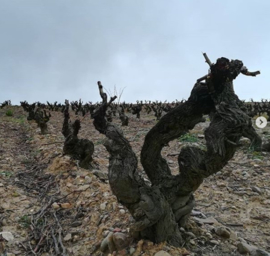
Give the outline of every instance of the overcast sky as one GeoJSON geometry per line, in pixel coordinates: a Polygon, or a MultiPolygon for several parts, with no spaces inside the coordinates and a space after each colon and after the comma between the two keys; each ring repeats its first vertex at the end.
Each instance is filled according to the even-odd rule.
{"type": "Polygon", "coordinates": [[[171,101],[188,97],[196,79],[206,74],[208,69],[201,52],[206,52],[213,62],[220,57],[242,60],[250,71],[260,70],[262,75],[255,77],[239,76],[234,83],[236,92],[241,99],[252,99],[270,98],[270,14],[270,0],[228,0],[224,1],[214,0],[72,0],[0,0],[0,102],[10,99],[14,105],[21,101],[36,102],[57,101],[63,103],[65,99],[89,101],[95,102],[100,101],[96,82],[100,79],[106,89],[112,91],[116,87],[118,92],[125,87],[121,101],[132,102],[139,100],[152,100],[171,101]]]}

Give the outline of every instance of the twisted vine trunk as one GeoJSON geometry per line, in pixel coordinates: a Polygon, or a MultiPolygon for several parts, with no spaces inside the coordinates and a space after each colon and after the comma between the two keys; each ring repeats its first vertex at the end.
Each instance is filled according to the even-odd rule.
{"type": "Polygon", "coordinates": [[[240,108],[240,102],[232,89],[232,81],[240,72],[241,65],[236,66],[228,60],[226,64],[230,69],[225,72],[214,65],[211,69],[212,75],[206,79],[206,83],[196,83],[188,100],[170,111],[147,133],[141,153],[141,163],[153,186],[147,186],[137,173],[137,159],[129,143],[124,137],[120,129],[106,120],[106,109],[115,98],[107,102],[107,97],[100,82],[98,84],[101,97],[103,102],[93,115],[95,128],[106,136],[107,140],[104,145],[110,154],[109,173],[109,180],[112,191],[121,203],[126,206],[136,222],[130,227],[134,233],[138,233],[140,237],[149,239],[155,242],[166,241],[175,246],[181,246],[183,241],[178,226],[184,226],[195,204],[193,193],[200,185],[205,178],[221,170],[233,156],[241,137],[247,134],[256,142],[256,146],[260,147],[261,141],[253,128],[249,117],[240,108]],[[194,147],[184,147],[178,156],[179,172],[176,176],[172,175],[166,160],[162,158],[161,151],[165,145],[187,132],[204,119],[203,114],[211,114],[211,123],[205,132],[207,151],[194,147]],[[229,76],[233,70],[237,74],[233,77],[229,76]]]}
{"type": "Polygon", "coordinates": [[[87,139],[79,139],[78,136],[79,131],[81,127],[80,122],[77,118],[73,124],[70,123],[69,109],[69,105],[67,105],[65,110],[64,113],[64,120],[62,130],[62,134],[64,135],[65,139],[63,150],[63,153],[70,156],[74,159],[79,161],[79,166],[86,169],[91,169],[92,167],[92,163],[93,159],[92,156],[94,152],[94,146],[93,142],[87,139]]]}

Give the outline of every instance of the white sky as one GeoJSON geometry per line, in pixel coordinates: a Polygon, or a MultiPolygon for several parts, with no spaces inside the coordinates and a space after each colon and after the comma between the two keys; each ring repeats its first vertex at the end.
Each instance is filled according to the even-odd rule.
{"type": "Polygon", "coordinates": [[[239,76],[234,83],[236,92],[241,99],[252,99],[270,98],[269,84],[270,80],[270,29],[270,0],[228,0],[224,1],[214,0],[75,0],[0,0],[0,102],[10,99],[14,105],[26,100],[30,103],[36,101],[51,102],[57,101],[63,103],[65,99],[96,102],[100,100],[96,83],[100,79],[106,89],[113,91],[114,85],[119,90],[125,87],[121,101],[132,102],[139,100],[152,100],[171,101],[188,97],[196,79],[206,74],[208,69],[201,52],[206,52],[213,62],[220,57],[242,60],[250,71],[260,70],[262,75],[255,77],[239,76]]]}

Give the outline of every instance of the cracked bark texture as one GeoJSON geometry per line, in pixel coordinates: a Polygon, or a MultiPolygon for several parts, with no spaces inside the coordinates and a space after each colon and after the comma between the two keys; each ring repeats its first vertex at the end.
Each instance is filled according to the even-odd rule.
{"type": "Polygon", "coordinates": [[[69,105],[67,105],[65,110],[64,113],[64,120],[62,130],[62,134],[64,135],[65,139],[63,150],[63,154],[69,155],[74,159],[79,161],[79,166],[86,169],[90,169],[92,168],[92,164],[91,163],[93,160],[92,156],[94,152],[94,146],[93,142],[87,139],[79,139],[78,136],[79,131],[81,127],[80,122],[81,121],[77,119],[72,125],[70,122],[69,109],[69,105]]]}
{"type": "Polygon", "coordinates": [[[51,115],[49,112],[49,116],[46,112],[46,110],[43,110],[43,111],[39,108],[35,111],[34,118],[38,126],[41,130],[41,134],[43,134],[43,135],[48,133],[48,128],[47,123],[50,119],[51,115]]]}
{"type": "Polygon", "coordinates": [[[98,84],[101,97],[103,102],[93,115],[95,128],[100,132],[106,135],[107,139],[104,145],[110,154],[109,165],[109,180],[112,191],[116,196],[119,202],[126,206],[136,222],[132,225],[131,230],[143,238],[156,242],[166,241],[175,246],[181,246],[183,240],[178,228],[185,225],[195,204],[193,193],[207,177],[221,170],[233,156],[241,137],[248,134],[259,149],[261,141],[251,124],[250,117],[240,108],[241,102],[232,90],[233,86],[232,81],[237,77],[243,64],[237,62],[237,66],[233,61],[221,58],[227,68],[224,70],[219,61],[211,67],[211,73],[205,83],[199,82],[195,84],[187,101],[168,112],[146,135],[141,154],[141,162],[145,172],[153,185],[147,186],[137,172],[137,159],[129,143],[124,137],[122,131],[116,126],[106,120],[106,109],[115,98],[111,98],[109,102],[100,82],[98,84]],[[211,114],[211,122],[205,133],[207,151],[196,147],[190,146],[182,148],[178,158],[179,168],[179,175],[172,175],[166,160],[162,157],[161,152],[165,145],[192,129],[197,124],[202,121],[204,114],[211,114]]]}

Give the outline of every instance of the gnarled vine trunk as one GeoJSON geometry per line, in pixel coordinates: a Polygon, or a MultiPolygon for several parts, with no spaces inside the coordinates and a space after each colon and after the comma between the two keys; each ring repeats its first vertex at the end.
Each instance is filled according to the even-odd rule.
{"type": "Polygon", "coordinates": [[[137,172],[137,159],[129,143],[124,137],[120,129],[106,120],[106,109],[115,98],[107,102],[107,97],[100,82],[98,82],[99,89],[103,102],[93,115],[95,128],[106,136],[107,140],[104,145],[110,154],[109,173],[110,186],[120,203],[126,206],[136,222],[130,227],[133,232],[138,234],[143,238],[156,242],[166,241],[175,246],[181,246],[183,241],[178,226],[184,226],[195,204],[193,193],[200,185],[205,178],[221,170],[233,156],[241,136],[249,136],[259,150],[262,142],[252,126],[250,118],[240,107],[240,101],[232,89],[232,80],[241,72],[242,62],[236,63],[221,57],[216,64],[211,66],[211,74],[205,77],[206,83],[197,82],[194,87],[188,100],[170,111],[147,133],[141,153],[141,163],[153,186],[148,186],[140,177],[137,172]],[[211,114],[211,122],[205,133],[207,151],[191,146],[182,149],[178,157],[179,169],[179,174],[175,176],[171,174],[171,171],[166,161],[161,154],[163,147],[173,140],[179,137],[193,128],[197,123],[201,122],[204,114],[211,114]]]}
{"type": "Polygon", "coordinates": [[[77,118],[73,124],[70,123],[69,109],[69,105],[66,105],[66,107],[64,113],[64,120],[62,130],[62,134],[64,135],[65,139],[63,150],[63,154],[69,155],[70,156],[74,159],[79,161],[79,166],[86,169],[91,169],[92,167],[92,163],[93,159],[92,156],[94,152],[94,146],[93,142],[87,139],[79,139],[78,136],[79,131],[81,127],[80,122],[77,118]]]}

